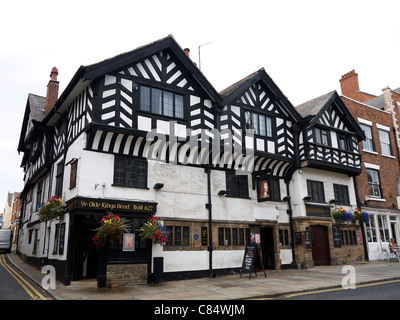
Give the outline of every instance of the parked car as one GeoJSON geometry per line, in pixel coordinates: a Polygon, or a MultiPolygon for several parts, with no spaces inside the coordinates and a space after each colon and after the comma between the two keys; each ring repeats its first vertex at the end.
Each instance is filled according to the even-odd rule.
{"type": "Polygon", "coordinates": [[[12,233],[10,229],[0,229],[0,251],[3,250],[5,250],[5,252],[9,253],[11,252],[12,242],[12,233]]]}

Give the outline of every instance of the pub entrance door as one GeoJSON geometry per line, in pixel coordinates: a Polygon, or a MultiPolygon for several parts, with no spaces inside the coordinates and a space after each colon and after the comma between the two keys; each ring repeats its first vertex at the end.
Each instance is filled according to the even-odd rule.
{"type": "Polygon", "coordinates": [[[96,232],[95,230],[99,224],[93,216],[89,215],[77,215],[74,226],[77,231],[76,235],[77,239],[75,246],[76,253],[75,257],[74,280],[80,280],[84,278],[96,278],[97,274],[98,251],[92,240],[96,232]]]}
{"type": "Polygon", "coordinates": [[[312,257],[314,261],[314,266],[319,266],[330,265],[330,251],[329,247],[328,228],[324,226],[318,225],[311,226],[312,232],[312,237],[311,241],[312,247],[312,257]]]}
{"type": "Polygon", "coordinates": [[[261,247],[263,263],[265,269],[275,269],[274,238],[274,228],[272,227],[264,227],[262,228],[261,229],[261,247]]]}

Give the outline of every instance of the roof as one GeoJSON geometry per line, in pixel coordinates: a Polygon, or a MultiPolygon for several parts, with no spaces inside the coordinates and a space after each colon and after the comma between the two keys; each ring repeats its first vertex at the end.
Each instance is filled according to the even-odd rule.
{"type": "Polygon", "coordinates": [[[326,94],[320,96],[302,104],[296,107],[297,112],[301,115],[305,122],[309,121],[309,125],[311,126],[315,125],[327,108],[334,102],[336,107],[340,109],[343,119],[348,127],[354,129],[354,131],[357,135],[359,140],[365,139],[365,135],[356,121],[336,91],[333,91],[326,94]]]}
{"type": "Polygon", "coordinates": [[[299,105],[295,107],[298,113],[304,118],[305,118],[309,116],[316,116],[332,97],[336,92],[337,91],[333,91],[313,99],[309,101],[299,105]]]}
{"type": "Polygon", "coordinates": [[[97,63],[92,64],[85,66],[80,66],[71,80],[57,101],[54,106],[46,116],[44,122],[51,126],[59,117],[58,113],[63,113],[60,109],[65,107],[70,101],[70,99],[93,80],[105,74],[125,67],[131,63],[142,59],[155,53],[168,48],[173,52],[180,61],[191,73],[199,84],[209,96],[213,100],[218,104],[222,104],[222,98],[190,58],[186,54],[176,41],[172,35],[169,36],[140,47],[128,52],[120,54],[97,63]]]}
{"type": "Polygon", "coordinates": [[[264,70],[262,69],[261,69],[247,76],[233,84],[219,92],[222,95],[227,96],[231,94],[236,90],[246,83],[246,82],[250,80],[255,76],[257,75],[260,70],[264,70]]]}
{"type": "Polygon", "coordinates": [[[28,97],[28,101],[30,109],[30,119],[33,120],[41,121],[44,117],[45,115],[44,111],[45,107],[46,97],[44,97],[29,93],[28,97]]]}
{"type": "MultiPolygon", "coordinates": [[[[370,100],[363,102],[366,104],[372,107],[378,108],[379,109],[384,110],[385,106],[384,96],[383,94],[379,96],[370,100]]],[[[391,90],[393,91],[399,94],[400,94],[400,88],[396,88],[398,89],[391,90]]]]}

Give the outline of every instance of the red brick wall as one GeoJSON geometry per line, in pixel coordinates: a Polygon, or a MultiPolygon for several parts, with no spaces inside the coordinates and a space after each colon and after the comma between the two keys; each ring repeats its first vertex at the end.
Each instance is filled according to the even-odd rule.
{"type": "MultiPolygon", "coordinates": [[[[399,167],[397,148],[395,138],[393,131],[393,121],[392,116],[390,113],[355,102],[344,97],[341,97],[343,101],[355,119],[358,121],[358,117],[372,122],[372,132],[376,154],[373,154],[368,152],[362,152],[362,173],[356,179],[358,187],[359,196],[363,204],[365,204],[365,198],[369,196],[369,189],[366,171],[364,163],[368,163],[378,165],[380,166],[379,174],[382,193],[382,198],[386,200],[385,202],[377,201],[369,201],[368,206],[392,209],[397,207],[397,192],[396,177],[400,175],[400,165],[399,167]],[[390,135],[393,157],[382,156],[378,130],[376,124],[377,123],[391,128],[390,135]]],[[[360,141],[360,149],[363,151],[362,144],[360,141]]],[[[400,100],[400,95],[397,96],[400,100]]]]}

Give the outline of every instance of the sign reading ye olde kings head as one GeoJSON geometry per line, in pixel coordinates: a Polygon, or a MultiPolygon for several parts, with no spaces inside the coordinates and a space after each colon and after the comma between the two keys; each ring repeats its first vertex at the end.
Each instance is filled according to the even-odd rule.
{"type": "Polygon", "coordinates": [[[123,201],[103,199],[78,198],[72,200],[67,203],[68,207],[71,211],[78,209],[93,210],[106,211],[131,212],[146,213],[155,214],[156,210],[157,203],[145,202],[123,201]]]}

